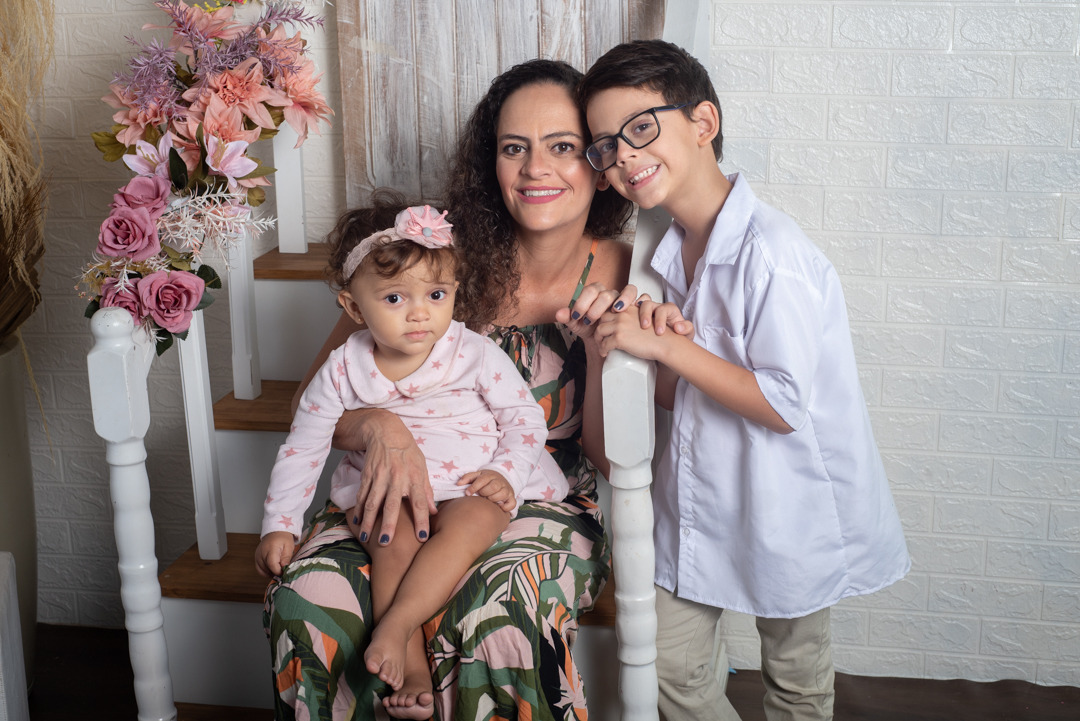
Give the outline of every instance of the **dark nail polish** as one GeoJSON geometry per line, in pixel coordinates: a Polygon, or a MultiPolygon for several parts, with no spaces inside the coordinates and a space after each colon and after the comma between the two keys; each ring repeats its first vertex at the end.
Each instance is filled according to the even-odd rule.
{"type": "Polygon", "coordinates": [[[616,312],[617,311],[621,310],[624,306],[624,302],[620,300],[614,304],[613,308],[616,312]]]}
{"type": "Polygon", "coordinates": [[[572,311],[571,316],[571,318],[575,320],[579,318],[580,317],[580,313],[576,311],[572,311]]]}
{"type": "Polygon", "coordinates": [[[583,322],[586,326],[591,325],[591,321],[589,318],[585,318],[584,317],[583,322]]]}
{"type": "Polygon", "coordinates": [[[383,534],[379,539],[379,543],[382,545],[389,543],[390,539],[390,538],[387,534],[383,534]]]}
{"type": "Polygon", "coordinates": [[[358,516],[354,515],[352,519],[352,523],[355,525],[357,525],[359,524],[359,520],[358,516]]]}
{"type": "Polygon", "coordinates": [[[360,543],[361,542],[366,542],[368,539],[368,534],[365,532],[361,532],[359,536],[360,543]]]}
{"type": "Polygon", "coordinates": [[[643,303],[641,302],[643,301],[639,300],[634,304],[638,307],[643,303]]]}
{"type": "Polygon", "coordinates": [[[421,540],[427,539],[428,535],[427,531],[421,530],[418,535],[421,540]]]}

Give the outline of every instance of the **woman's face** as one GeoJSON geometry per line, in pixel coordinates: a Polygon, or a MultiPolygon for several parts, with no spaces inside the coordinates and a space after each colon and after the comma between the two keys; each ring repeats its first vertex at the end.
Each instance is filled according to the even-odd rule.
{"type": "Polygon", "coordinates": [[[566,230],[582,233],[598,183],[604,182],[588,163],[583,154],[586,142],[578,111],[568,91],[557,84],[543,83],[522,87],[509,96],[503,105],[496,125],[496,173],[504,202],[521,232],[532,233],[566,230]]]}

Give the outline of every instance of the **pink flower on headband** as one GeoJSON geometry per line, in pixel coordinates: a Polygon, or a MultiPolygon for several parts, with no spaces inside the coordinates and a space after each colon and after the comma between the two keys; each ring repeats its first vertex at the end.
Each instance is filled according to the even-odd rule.
{"type": "Polygon", "coordinates": [[[453,237],[451,233],[452,225],[444,219],[448,211],[438,214],[436,210],[428,205],[407,208],[396,216],[394,230],[399,235],[426,247],[433,248],[452,245],[453,237]]]}

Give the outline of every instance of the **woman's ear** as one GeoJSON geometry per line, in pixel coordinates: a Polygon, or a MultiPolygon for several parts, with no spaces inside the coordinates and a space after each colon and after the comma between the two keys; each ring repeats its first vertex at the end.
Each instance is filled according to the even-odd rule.
{"type": "Polygon", "coordinates": [[[344,289],[339,292],[337,297],[339,303],[343,309],[355,323],[361,326],[366,326],[359,306],[348,289],[344,289]]]}
{"type": "Polygon", "coordinates": [[[691,115],[691,119],[697,129],[697,139],[699,146],[710,145],[720,130],[720,114],[716,106],[710,101],[702,101],[696,105],[691,115]]]}

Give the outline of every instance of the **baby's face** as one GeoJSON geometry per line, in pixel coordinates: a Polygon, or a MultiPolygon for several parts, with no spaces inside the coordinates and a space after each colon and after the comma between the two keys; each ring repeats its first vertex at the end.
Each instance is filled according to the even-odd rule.
{"type": "Polygon", "coordinates": [[[364,323],[371,332],[377,347],[377,358],[396,364],[422,363],[435,343],[445,334],[452,319],[457,283],[451,274],[435,274],[428,263],[421,262],[391,278],[384,278],[372,272],[358,271],[350,281],[348,291],[355,303],[364,323]]]}

